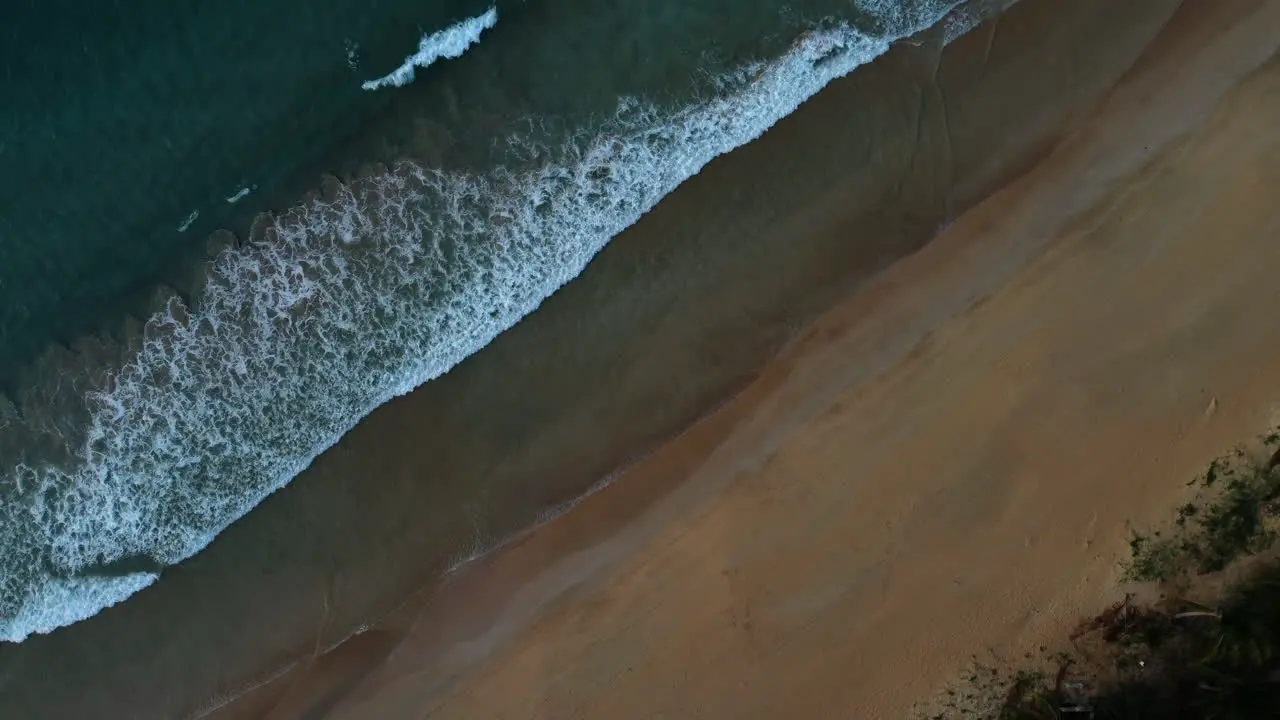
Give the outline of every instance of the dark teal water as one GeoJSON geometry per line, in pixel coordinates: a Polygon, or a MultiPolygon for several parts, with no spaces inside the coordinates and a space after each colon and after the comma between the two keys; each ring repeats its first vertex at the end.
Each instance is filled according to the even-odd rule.
{"type": "Polygon", "coordinates": [[[831,0],[656,3],[639,0],[529,0],[498,3],[498,21],[463,56],[430,65],[405,86],[366,92],[361,83],[387,74],[418,48],[420,38],[486,12],[487,3],[336,0],[322,4],[239,0],[199,6],[165,2],[85,4],[23,0],[0,7],[0,61],[4,69],[0,127],[0,380],[13,402],[0,398],[0,639],[13,641],[78,620],[156,580],[158,571],[203,549],[217,533],[295,475],[375,407],[446,371],[517,321],[579,272],[606,243],[713,158],[751,140],[830,81],[883,53],[889,42],[935,23],[955,0],[831,0]]]}
{"type": "Polygon", "coordinates": [[[388,106],[394,95],[362,92],[363,75],[398,63],[422,33],[485,10],[485,0],[418,3],[341,0],[318,3],[240,0],[199,5],[161,1],[84,3],[71,0],[16,0],[0,5],[0,68],[4,69],[0,113],[0,341],[0,387],[15,388],[19,371],[51,342],[71,343],[79,335],[118,324],[120,309],[143,310],[139,303],[158,282],[171,282],[203,250],[205,237],[216,228],[242,225],[248,208],[266,209],[262,202],[227,203],[225,199],[247,185],[270,188],[359,129],[363,122],[388,106]],[[194,210],[201,214],[183,233],[177,229],[194,210]],[[348,64],[348,52],[355,49],[359,65],[348,64]]]}

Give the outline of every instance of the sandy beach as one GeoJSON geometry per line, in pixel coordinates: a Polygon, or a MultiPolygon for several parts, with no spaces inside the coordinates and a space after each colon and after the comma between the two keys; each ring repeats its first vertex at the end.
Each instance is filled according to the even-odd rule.
{"type": "Polygon", "coordinates": [[[905,717],[955,677],[975,653],[1011,659],[1055,639],[1118,596],[1118,566],[1133,528],[1157,524],[1186,492],[1185,483],[1212,457],[1276,423],[1280,380],[1280,327],[1275,322],[1280,142],[1280,65],[1274,60],[1280,7],[1266,2],[1183,2],[1128,73],[1032,169],[959,218],[923,250],[894,264],[804,331],[733,400],[560,517],[418,594],[385,622],[244,700],[238,716],[268,718],[905,717]]]}
{"type": "Polygon", "coordinates": [[[939,28],[906,42],[827,88],[755,142],[716,160],[605,249],[586,271],[516,327],[442,378],[380,408],[292,482],[152,587],[82,623],[0,649],[0,708],[17,718],[208,717],[226,720],[453,718],[904,718],[956,678],[974,655],[1008,659],[1060,640],[1074,624],[1122,595],[1118,569],[1133,529],[1160,523],[1187,493],[1186,482],[1214,456],[1280,422],[1280,323],[1276,322],[1280,236],[1280,3],[1263,0],[1024,0],[944,48],[939,28]]]}

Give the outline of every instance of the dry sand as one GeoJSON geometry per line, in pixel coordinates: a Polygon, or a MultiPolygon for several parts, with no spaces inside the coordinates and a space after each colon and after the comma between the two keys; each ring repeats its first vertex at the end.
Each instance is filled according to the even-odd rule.
{"type": "Polygon", "coordinates": [[[951,680],[975,652],[1008,658],[1057,639],[1080,618],[1114,599],[1130,528],[1158,523],[1183,495],[1185,483],[1213,456],[1273,424],[1280,391],[1280,208],[1280,60],[1272,59],[1280,36],[1280,2],[1187,1],[1125,78],[1026,174],[959,218],[925,249],[889,268],[801,335],[742,394],[565,514],[417,596],[384,623],[303,667],[238,710],[261,718],[899,718],[951,680]]]}

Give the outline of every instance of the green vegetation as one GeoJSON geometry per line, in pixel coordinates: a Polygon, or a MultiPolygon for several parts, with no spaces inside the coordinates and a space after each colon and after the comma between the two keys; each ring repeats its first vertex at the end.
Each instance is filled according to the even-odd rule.
{"type": "Polygon", "coordinates": [[[1037,664],[1035,657],[1025,658],[1028,666],[1043,665],[1051,671],[1010,671],[980,664],[941,700],[941,711],[928,715],[938,720],[969,718],[976,720],[1148,720],[1254,720],[1280,717],[1280,560],[1270,553],[1280,536],[1280,434],[1263,437],[1263,454],[1240,449],[1213,462],[1199,479],[1196,500],[1181,507],[1171,528],[1135,537],[1125,571],[1129,580],[1154,584],[1164,592],[1158,601],[1142,603],[1129,596],[1084,624],[1070,638],[1073,650],[1037,664]],[[1189,591],[1208,575],[1232,567],[1241,576],[1209,605],[1189,601],[1189,591]]]}
{"type": "Polygon", "coordinates": [[[1223,570],[1236,559],[1263,551],[1275,545],[1280,506],[1280,436],[1274,433],[1263,438],[1263,447],[1271,451],[1265,460],[1239,447],[1230,455],[1213,461],[1206,473],[1192,483],[1200,486],[1200,497],[1179,509],[1175,527],[1169,531],[1135,536],[1131,543],[1132,558],[1126,569],[1130,579],[1141,581],[1170,582],[1188,574],[1204,574],[1223,570]]]}

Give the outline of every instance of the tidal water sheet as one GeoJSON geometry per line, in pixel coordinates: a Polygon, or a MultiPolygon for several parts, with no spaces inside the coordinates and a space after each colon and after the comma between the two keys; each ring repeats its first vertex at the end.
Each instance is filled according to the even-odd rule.
{"type": "Polygon", "coordinates": [[[607,127],[564,145],[561,163],[519,173],[501,168],[482,176],[452,175],[408,163],[353,183],[278,216],[262,241],[226,248],[216,258],[190,308],[175,299],[148,320],[138,354],[82,394],[75,428],[54,419],[37,428],[31,415],[0,412],[0,447],[16,437],[55,437],[71,459],[5,462],[0,476],[0,640],[15,641],[83,619],[155,582],[160,568],[190,557],[270,493],[284,485],[377,406],[447,371],[536,308],[550,294],[577,275],[605,244],[712,159],[755,138],[827,84],[886,51],[892,41],[936,23],[955,2],[935,2],[884,23],[892,28],[874,36],[831,22],[805,32],[781,58],[744,67],[724,78],[719,94],[678,110],[660,111],[640,100],[624,99],[607,127]]]}

